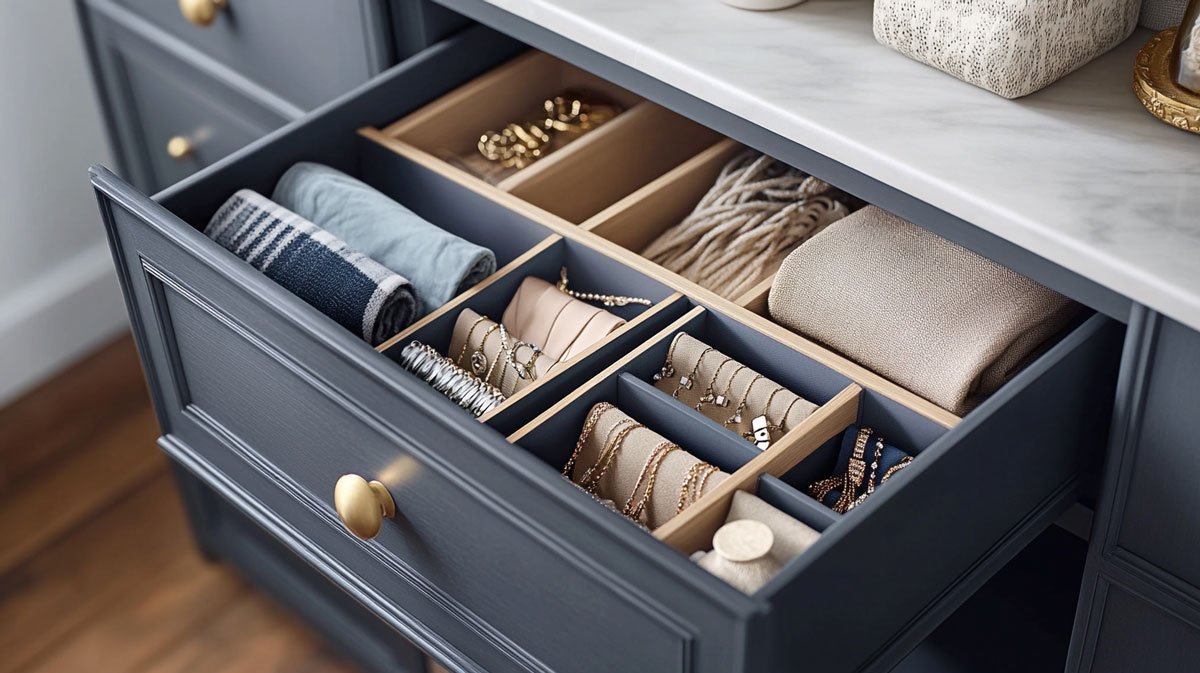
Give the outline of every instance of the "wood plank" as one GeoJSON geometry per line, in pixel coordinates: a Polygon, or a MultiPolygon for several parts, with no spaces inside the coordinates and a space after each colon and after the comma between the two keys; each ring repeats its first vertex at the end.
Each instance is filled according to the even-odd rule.
{"type": "Polygon", "coordinates": [[[668,229],[681,222],[712,187],[722,168],[735,156],[746,148],[731,139],[725,138],[625,197],[582,223],[581,227],[632,251],[639,253],[668,229]]]}
{"type": "Polygon", "coordinates": [[[137,670],[176,645],[237,601],[249,588],[224,567],[209,563],[183,545],[179,545],[180,556],[164,569],[147,568],[145,579],[117,597],[67,638],[54,644],[33,663],[23,669],[27,673],[71,673],[90,670],[111,671],[132,671],[137,670]]]}
{"type": "Polygon", "coordinates": [[[66,642],[73,630],[97,618],[110,603],[146,584],[150,572],[196,555],[178,497],[167,471],[162,471],[126,498],[95,513],[84,524],[46,548],[24,564],[0,576],[0,638],[0,673],[23,671],[35,657],[66,642]]]}
{"type": "Polygon", "coordinates": [[[739,490],[755,493],[759,476],[766,474],[781,477],[831,438],[856,421],[862,389],[858,385],[851,384],[765,451],[755,457],[685,510],[654,531],[654,536],[687,555],[699,550],[709,548],[713,534],[724,523],[734,493],[739,490]]]}
{"type": "Polygon", "coordinates": [[[0,555],[0,575],[22,562],[81,522],[91,517],[154,474],[163,470],[166,463],[154,442],[159,430],[152,409],[147,406],[122,419],[112,427],[104,430],[91,441],[57,458],[39,473],[14,486],[0,503],[0,555]]]}
{"type": "Polygon", "coordinates": [[[131,335],[126,333],[12,403],[0,411],[0,495],[48,460],[92,437],[116,417],[124,415],[148,404],[148,397],[137,354],[131,335]]]}
{"type": "Polygon", "coordinates": [[[279,608],[259,594],[246,594],[216,618],[189,634],[188,638],[176,643],[147,666],[141,669],[145,673],[261,673],[273,671],[292,673],[356,673],[354,669],[294,622],[279,608]]]}
{"type": "Polygon", "coordinates": [[[657,105],[645,101],[550,156],[559,155],[553,166],[527,175],[520,171],[499,184],[499,188],[573,222],[582,222],[721,140],[720,134],[657,105]]]}

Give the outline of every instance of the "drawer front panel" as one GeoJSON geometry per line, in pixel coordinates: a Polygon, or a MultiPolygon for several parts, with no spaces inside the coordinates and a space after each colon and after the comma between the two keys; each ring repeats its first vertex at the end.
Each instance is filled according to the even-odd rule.
{"type": "Polygon", "coordinates": [[[155,0],[113,0],[167,32],[301,108],[313,108],[365,81],[388,66],[390,61],[389,26],[381,0],[355,0],[339,2],[324,0],[229,0],[210,25],[197,27],[182,15],[179,2],[155,0]]]}
{"type": "Polygon", "coordinates": [[[285,111],[260,102],[228,87],[216,77],[181,60],[138,32],[97,14],[94,19],[97,59],[119,142],[133,180],[155,191],[178,181],[225,156],[287,122],[290,118],[285,111]],[[182,156],[172,156],[168,148],[174,138],[187,144],[188,151],[182,156]]]}
{"type": "Polygon", "coordinates": [[[1108,585],[1095,651],[1089,673],[1130,673],[1141,671],[1160,673],[1189,673],[1196,670],[1200,655],[1200,625],[1188,623],[1116,585],[1108,585]]]}
{"type": "Polygon", "coordinates": [[[1145,380],[1134,433],[1127,457],[1131,462],[1125,480],[1124,508],[1118,515],[1117,547],[1121,555],[1131,554],[1142,568],[1177,586],[1182,581],[1193,597],[1200,598],[1200,544],[1180,544],[1185,540],[1200,540],[1200,518],[1194,515],[1200,508],[1200,438],[1200,418],[1196,414],[1196,391],[1200,385],[1200,334],[1169,319],[1154,316],[1156,330],[1149,343],[1154,345],[1145,380]],[[1162,570],[1179,579],[1162,578],[1162,570]]]}
{"type": "Polygon", "coordinates": [[[172,464],[175,479],[186,500],[193,526],[207,551],[223,561],[233,564],[256,586],[299,615],[348,658],[370,673],[425,673],[425,656],[393,629],[365,610],[341,589],[270,537],[268,533],[214,492],[188,470],[177,464],[172,464]]]}
{"type": "MultiPolygon", "coordinates": [[[[377,553],[400,575],[374,587],[386,594],[393,583],[404,578],[447,610],[483,632],[497,631],[494,637],[515,652],[520,647],[554,671],[614,671],[635,661],[653,671],[682,671],[686,643],[680,631],[610,588],[620,580],[546,545],[529,528],[529,522],[515,522],[497,510],[482,486],[446,474],[417,457],[414,444],[442,452],[464,440],[441,430],[440,425],[472,425],[476,423],[450,406],[429,419],[414,410],[378,420],[313,376],[283,354],[248,337],[246,325],[218,317],[218,311],[180,287],[160,283],[152,270],[160,297],[161,329],[170,341],[169,353],[179,368],[172,375],[184,406],[182,415],[211,434],[224,437],[304,501],[322,510],[327,525],[339,527],[331,504],[334,481],[343,473],[354,472],[382,479],[394,496],[398,514],[379,536],[377,553]],[[613,641],[639,644],[631,649],[606,647],[613,641]],[[587,614],[604,615],[603,627],[587,614]],[[423,425],[422,432],[409,432],[417,424],[423,425]]],[[[189,428],[176,431],[194,446],[199,445],[189,428]]]]}

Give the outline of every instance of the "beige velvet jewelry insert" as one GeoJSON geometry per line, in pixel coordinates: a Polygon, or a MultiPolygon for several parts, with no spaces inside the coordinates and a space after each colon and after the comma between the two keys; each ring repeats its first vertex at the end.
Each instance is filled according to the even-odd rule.
{"type": "MultiPolygon", "coordinates": [[[[645,491],[645,480],[635,496],[634,490],[644,469],[655,450],[667,440],[649,428],[642,426],[629,431],[620,443],[609,467],[598,481],[595,494],[602,499],[612,500],[619,512],[632,497],[635,503],[645,491]]],[[[681,492],[693,467],[702,461],[681,447],[668,453],[659,466],[643,522],[651,531],[676,516],[681,492]]],[[[623,428],[636,421],[614,406],[602,414],[582,447],[573,467],[571,477],[577,484],[597,462],[607,446],[611,447],[623,428]]],[[[726,473],[718,471],[707,478],[699,495],[709,492],[730,476],[726,473]]]]}
{"type": "MultiPolygon", "coordinates": [[[[502,340],[498,323],[464,307],[455,323],[447,356],[458,366],[496,387],[507,396],[523,389],[542,379],[559,362],[550,356],[534,357],[532,349],[528,345],[519,347],[515,356],[520,363],[532,362],[533,376],[523,371],[509,359],[502,349],[502,340]]],[[[515,339],[509,334],[510,347],[515,345],[515,339]]]]}
{"type": "Polygon", "coordinates": [[[766,416],[771,442],[776,441],[815,411],[817,406],[689,335],[681,332],[674,339],[668,350],[673,374],[655,382],[656,387],[699,411],[709,418],[751,441],[754,435],[753,418],[766,416]],[[681,385],[681,377],[686,377],[691,383],[681,385]]]}

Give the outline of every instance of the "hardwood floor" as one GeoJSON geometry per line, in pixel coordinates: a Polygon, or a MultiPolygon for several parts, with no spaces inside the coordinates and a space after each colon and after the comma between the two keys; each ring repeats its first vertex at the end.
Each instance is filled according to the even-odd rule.
{"type": "Polygon", "coordinates": [[[0,412],[0,673],[144,673],[355,673],[317,638],[225,567],[207,563],[196,552],[164,459],[154,443],[158,431],[130,339],[121,339],[0,412]]]}

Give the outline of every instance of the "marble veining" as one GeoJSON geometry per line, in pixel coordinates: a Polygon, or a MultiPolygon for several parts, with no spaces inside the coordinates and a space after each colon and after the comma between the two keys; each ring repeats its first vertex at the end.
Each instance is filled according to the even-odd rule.
{"type": "Polygon", "coordinates": [[[491,4],[521,16],[893,186],[1200,330],[1200,137],[1167,126],[1146,113],[1130,89],[1133,59],[1151,33],[1142,29],[1117,48],[1050,87],[1025,98],[1009,101],[945,75],[878,44],[872,34],[870,0],[810,0],[787,10],[762,13],[739,10],[714,0],[488,0],[491,4]]]}

